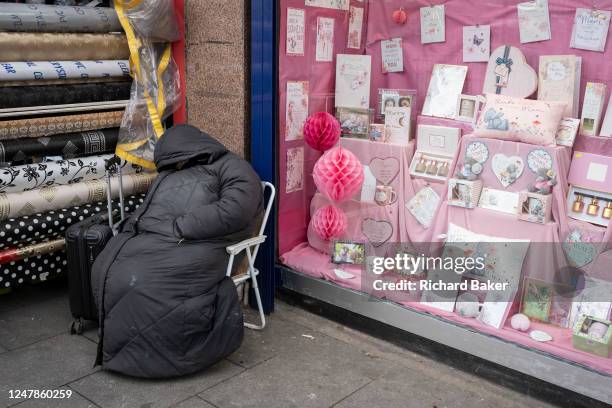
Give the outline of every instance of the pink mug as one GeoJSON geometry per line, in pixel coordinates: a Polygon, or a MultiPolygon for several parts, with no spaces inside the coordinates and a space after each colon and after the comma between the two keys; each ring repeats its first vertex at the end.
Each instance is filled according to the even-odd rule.
{"type": "Polygon", "coordinates": [[[378,187],[377,185],[374,199],[377,204],[382,206],[387,205],[394,204],[397,200],[397,195],[391,186],[379,185],[378,187]]]}

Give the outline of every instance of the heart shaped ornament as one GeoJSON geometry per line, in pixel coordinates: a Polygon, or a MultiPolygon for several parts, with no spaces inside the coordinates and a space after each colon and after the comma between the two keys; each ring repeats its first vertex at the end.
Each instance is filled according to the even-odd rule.
{"type": "Polygon", "coordinates": [[[376,158],[372,159],[369,166],[376,179],[381,183],[385,185],[389,185],[396,178],[399,173],[400,167],[399,159],[392,157],[386,158],[376,158]]]}
{"type": "Polygon", "coordinates": [[[363,234],[374,247],[379,247],[389,240],[393,233],[393,227],[391,223],[387,221],[379,221],[372,219],[367,218],[362,221],[361,230],[363,234]]]}
{"type": "Polygon", "coordinates": [[[526,98],[532,95],[536,92],[538,84],[538,74],[527,62],[525,56],[520,49],[511,46],[503,45],[492,51],[487,67],[483,89],[483,93],[498,94],[522,98],[526,98]]]}
{"type": "Polygon", "coordinates": [[[512,184],[520,178],[524,170],[524,162],[522,158],[518,156],[507,156],[503,154],[496,154],[492,160],[492,169],[494,173],[503,186],[507,188],[508,186],[512,184]]]}

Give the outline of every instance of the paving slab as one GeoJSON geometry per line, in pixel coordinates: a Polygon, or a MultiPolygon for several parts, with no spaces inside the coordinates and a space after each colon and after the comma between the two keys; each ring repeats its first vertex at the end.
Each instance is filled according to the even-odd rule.
{"type": "Polygon", "coordinates": [[[17,404],[17,400],[9,400],[8,389],[52,389],[66,384],[96,371],[93,367],[96,347],[92,342],[79,336],[72,336],[68,334],[62,334],[16,350],[6,352],[2,354],[0,368],[0,407],[17,404]]]}
{"type": "Polygon", "coordinates": [[[69,332],[69,327],[72,320],[67,299],[64,297],[56,297],[40,302],[35,302],[29,305],[7,311],[0,314],[0,344],[7,349],[13,350],[59,334],[69,332]]]}
{"type": "Polygon", "coordinates": [[[56,281],[51,281],[38,284],[22,286],[17,288],[13,288],[10,292],[0,295],[0,313],[2,313],[45,301],[59,297],[68,300],[66,295],[67,291],[67,284],[65,280],[58,280],[56,281]]]}
{"type": "Polygon", "coordinates": [[[172,408],[215,408],[214,406],[200,398],[196,396],[197,397],[192,397],[173,406],[172,408]]]}
{"type": "Polygon", "coordinates": [[[139,407],[154,408],[169,407],[240,373],[244,369],[224,359],[214,366],[200,373],[178,379],[158,380],[145,380],[133,378],[104,371],[99,371],[94,374],[78,380],[70,384],[70,387],[98,405],[105,408],[126,408],[139,407]]]}

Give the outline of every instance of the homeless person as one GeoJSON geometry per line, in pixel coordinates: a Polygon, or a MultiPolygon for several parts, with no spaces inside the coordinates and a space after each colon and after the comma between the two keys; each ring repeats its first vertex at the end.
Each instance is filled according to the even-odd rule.
{"type": "Polygon", "coordinates": [[[92,284],[100,319],[100,334],[97,361],[103,368],[137,377],[154,378],[180,376],[206,368],[233,352],[240,346],[243,335],[243,318],[233,281],[225,276],[229,256],[224,248],[252,236],[258,227],[263,205],[263,192],[260,180],[249,163],[230,152],[218,141],[194,127],[182,124],[167,130],[155,146],[154,159],[159,175],[151,186],[144,202],[123,224],[118,235],[111,239],[94,264],[92,270],[92,284]]]}

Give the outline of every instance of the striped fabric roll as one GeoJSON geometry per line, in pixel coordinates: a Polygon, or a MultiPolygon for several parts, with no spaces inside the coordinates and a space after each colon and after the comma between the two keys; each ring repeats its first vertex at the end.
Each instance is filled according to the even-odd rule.
{"type": "Polygon", "coordinates": [[[83,132],[63,134],[46,137],[15,139],[0,141],[0,163],[21,163],[34,157],[53,156],[61,156],[64,158],[71,158],[82,156],[98,154],[111,153],[115,150],[118,138],[119,129],[115,128],[83,132]]]}
{"type": "MultiPolygon", "coordinates": [[[[93,180],[69,185],[45,187],[38,189],[19,193],[5,194],[0,194],[0,220],[23,216],[80,205],[87,203],[100,201],[105,199],[107,189],[105,180],[93,180]]],[[[126,194],[133,194],[147,191],[149,186],[157,175],[157,173],[142,173],[123,176],[123,189],[126,194]]],[[[118,176],[111,178],[111,196],[115,198],[118,194],[118,176]]]]}
{"type": "Polygon", "coordinates": [[[123,110],[118,111],[98,112],[82,114],[42,117],[14,120],[6,120],[0,121],[0,141],[5,140],[23,138],[31,138],[69,133],[95,130],[119,127],[124,114],[123,110]]]}
{"type": "Polygon", "coordinates": [[[45,33],[18,33],[0,32],[0,60],[3,64],[7,61],[44,61],[73,60],[77,61],[86,60],[123,60],[129,58],[129,50],[126,36],[115,34],[75,34],[61,33],[57,34],[45,33]]]}
{"type": "Polygon", "coordinates": [[[12,62],[4,62],[0,63],[0,81],[16,81],[57,79],[94,78],[121,77],[126,78],[130,78],[130,68],[128,60],[106,60],[72,61],[44,61],[34,60],[22,62],[9,60],[12,62]]]}

